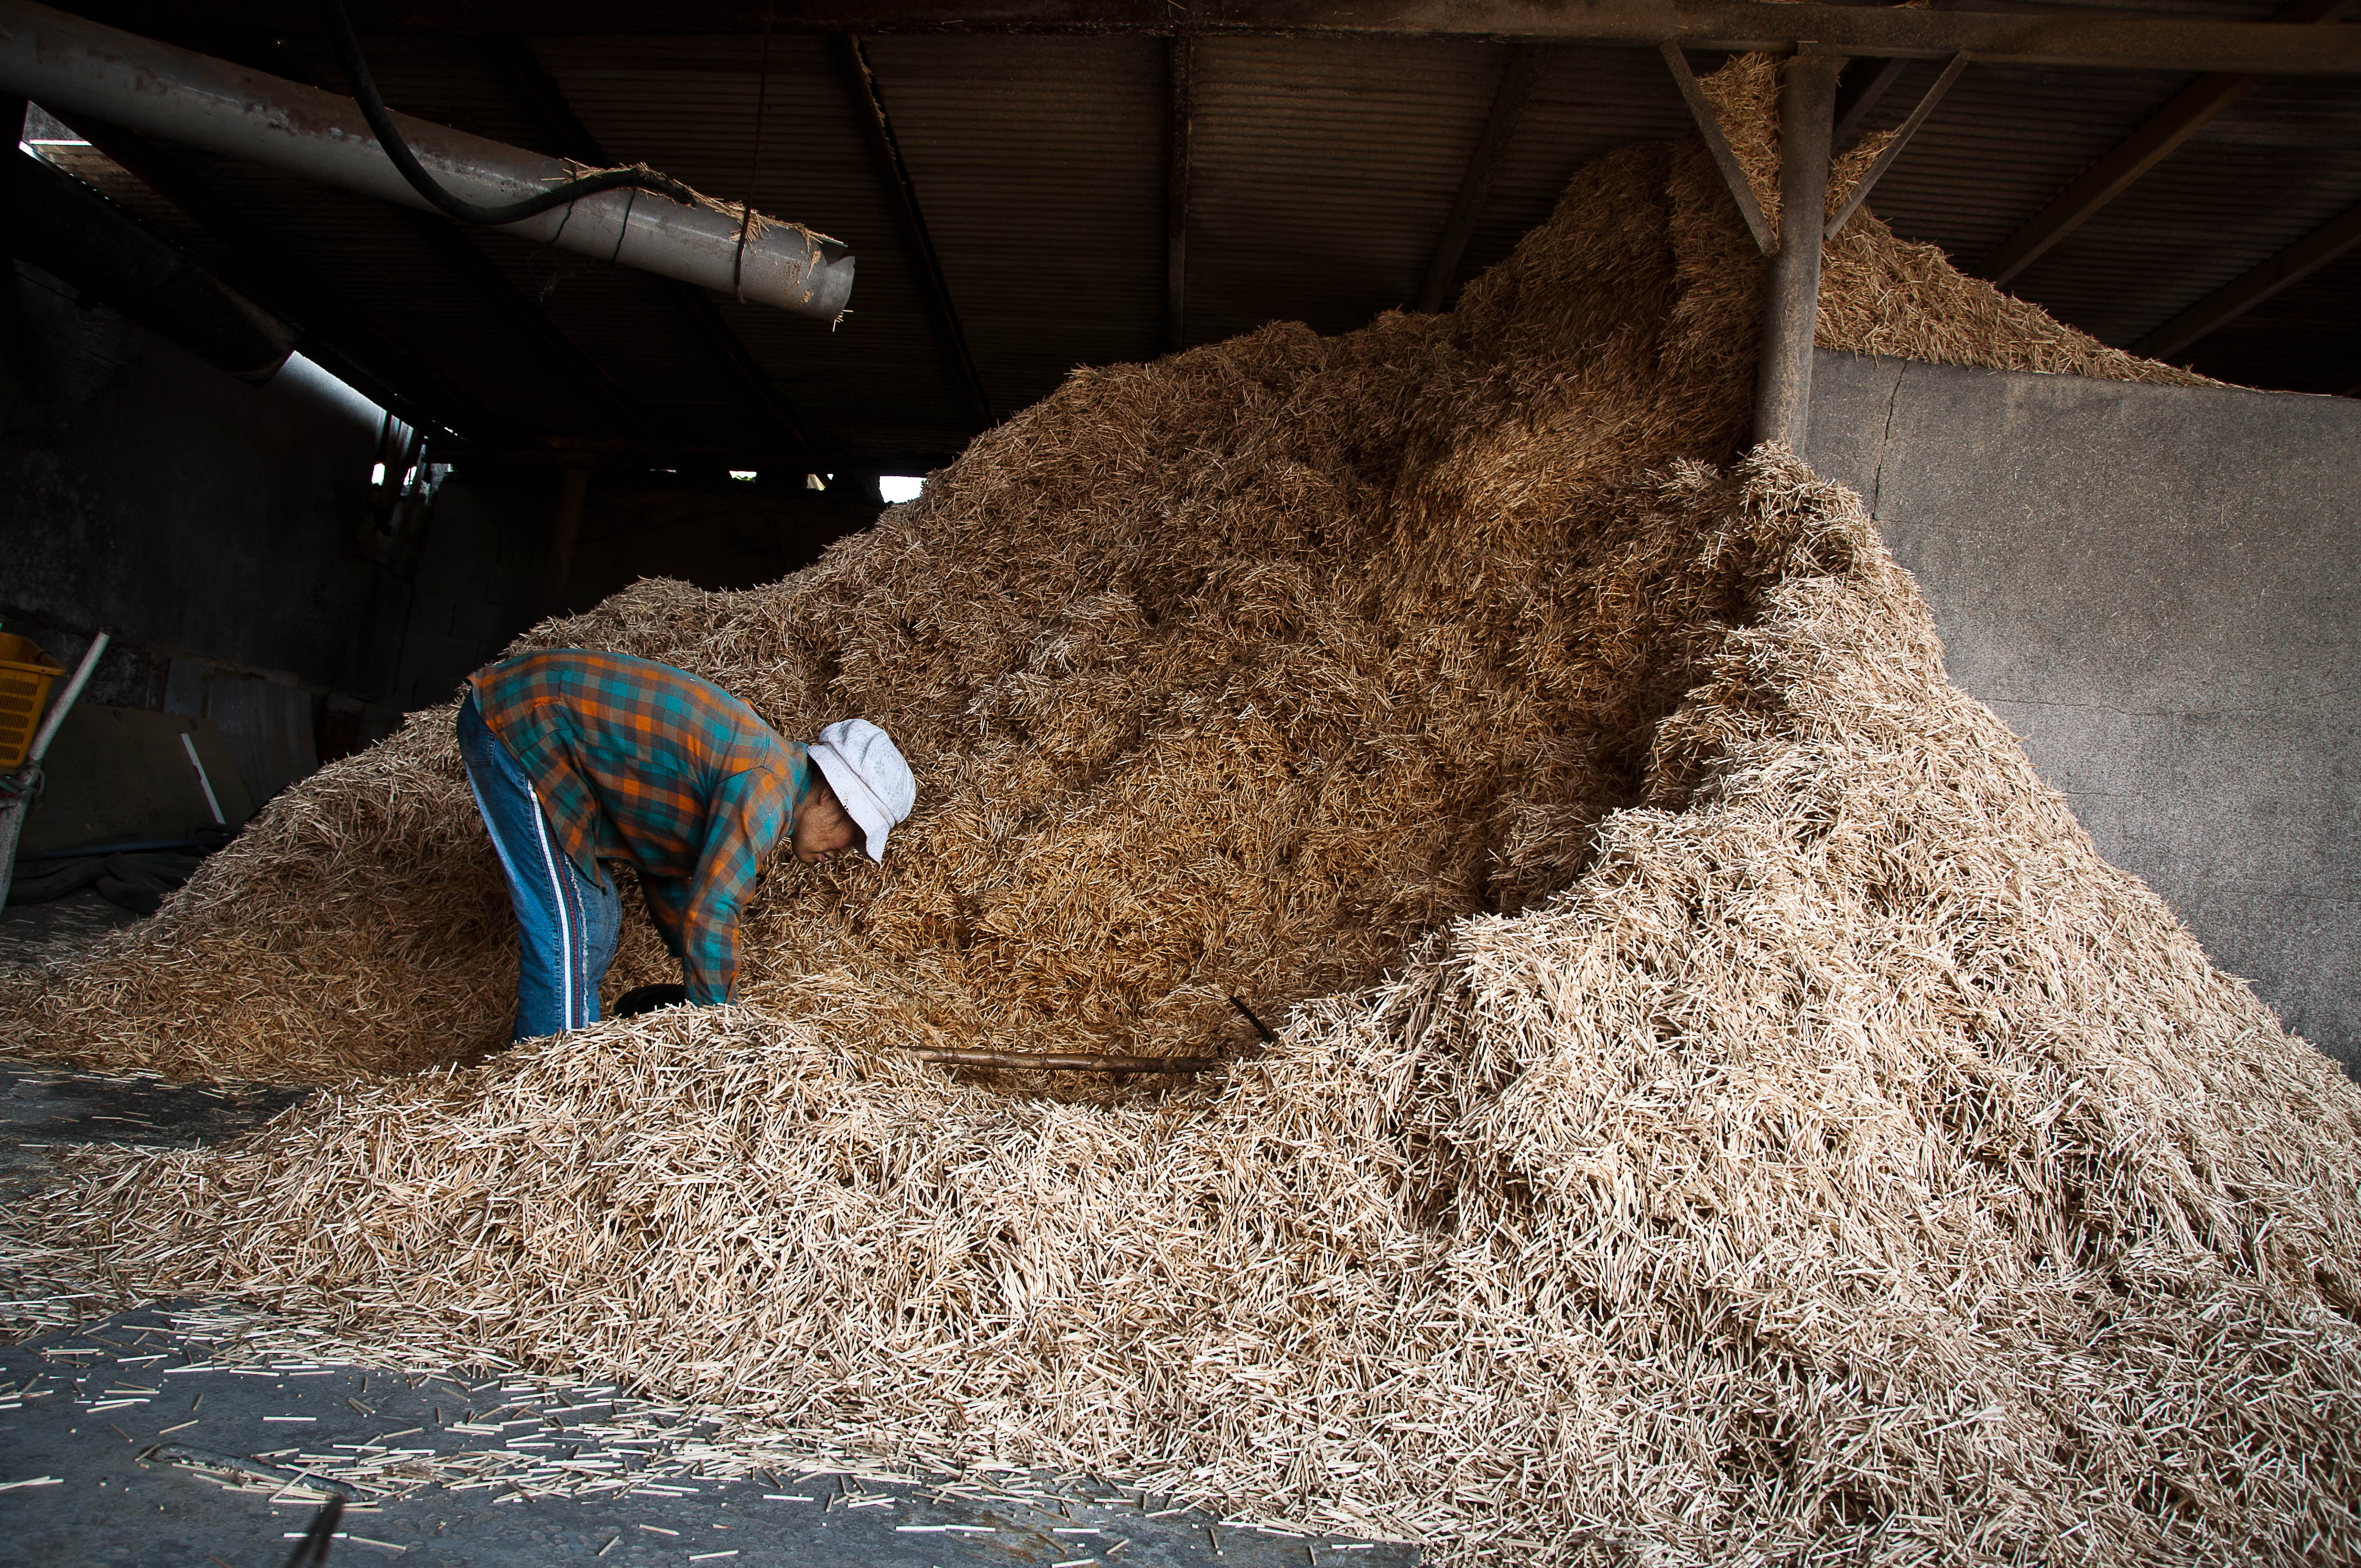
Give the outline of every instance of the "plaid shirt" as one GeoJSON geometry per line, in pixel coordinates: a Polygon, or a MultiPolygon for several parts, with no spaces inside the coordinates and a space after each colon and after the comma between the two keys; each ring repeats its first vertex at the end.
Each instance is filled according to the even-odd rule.
{"type": "Polygon", "coordinates": [[[683,960],[690,1000],[702,1005],[728,1002],[735,983],[740,912],[811,784],[807,748],[781,739],[744,703],[706,680],[642,658],[589,650],[562,649],[533,652],[487,667],[470,678],[481,717],[522,768],[562,848],[576,866],[596,882],[601,859],[635,864],[653,917],[669,948],[683,960]]]}

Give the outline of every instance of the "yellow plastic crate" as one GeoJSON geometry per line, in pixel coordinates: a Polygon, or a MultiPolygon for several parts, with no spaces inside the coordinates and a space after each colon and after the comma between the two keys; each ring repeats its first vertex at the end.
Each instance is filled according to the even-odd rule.
{"type": "Polygon", "coordinates": [[[0,632],[0,772],[13,772],[24,763],[53,682],[64,671],[50,662],[37,645],[21,636],[0,632]]]}

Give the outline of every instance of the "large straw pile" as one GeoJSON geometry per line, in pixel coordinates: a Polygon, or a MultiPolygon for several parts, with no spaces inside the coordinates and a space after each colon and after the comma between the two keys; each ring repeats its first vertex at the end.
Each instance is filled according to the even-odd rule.
{"type": "MultiPolygon", "coordinates": [[[[526,641],[621,648],[711,675],[796,737],[850,711],[886,724],[917,763],[928,799],[887,874],[780,871],[746,943],[751,1002],[775,1008],[773,986],[837,970],[866,996],[885,1039],[1190,1053],[1247,1035],[1224,998],[1236,992],[1269,1009],[1375,978],[1414,934],[1477,909],[1510,909],[1572,880],[1600,817],[1634,799],[1653,731],[1731,614],[1734,561],[1697,562],[1691,536],[1654,522],[1621,487],[1674,459],[1735,455],[1749,421],[1762,262],[1702,147],[1635,146],[1584,170],[1547,225],[1444,316],[1393,315],[1339,339],[1285,325],[1155,364],[1088,372],[980,442],[915,504],[782,584],[738,594],[649,582],[526,641]]],[[[427,712],[390,743],[334,766],[281,799],[166,913],[97,960],[14,992],[10,1031],[80,1060],[311,1081],[467,1058],[505,1042],[513,938],[488,841],[467,802],[445,711],[427,712]]],[[[1999,366],[2185,381],[2198,378],[2101,346],[1861,219],[1828,254],[1823,345],[1999,366]]],[[[1774,70],[1757,59],[1717,75],[1733,140],[1775,210],[1774,70]]],[[[613,988],[664,975],[642,919],[613,988]]],[[[1876,148],[1839,169],[1833,201],[1876,148]]]]}
{"type": "MultiPolygon", "coordinates": [[[[717,676],[794,733],[861,710],[904,739],[925,794],[885,872],[779,872],[750,927],[751,1005],[617,1024],[460,1071],[400,1074],[481,1048],[506,1019],[505,917],[438,713],[293,792],[162,916],[82,966],[17,982],[12,1027],[85,1059],[339,1080],[345,1086],[229,1148],[99,1158],[34,1222],[149,1288],[225,1290],[346,1328],[618,1377],[892,1459],[1080,1465],[1277,1516],[1424,1537],[1457,1555],[1541,1561],[2350,1561],[2361,1541],[2361,1092],[2222,975],[2137,881],[2107,867],[2000,724],[1946,682],[1927,609],[1850,497],[1772,449],[1729,466],[1745,424],[1760,264],[1699,148],[1631,148],[1579,175],[1558,214],[1444,318],[1391,317],[1337,340],[1284,326],[1154,365],[1088,373],[978,444],[914,506],[777,587],[729,596],[653,583],[533,639],[628,648],[717,676]],[[1190,1051],[1218,1036],[1233,990],[1290,1020],[1269,1054],[1162,1097],[1016,1095],[908,1065],[898,1042],[1190,1051]]],[[[1973,362],[2185,380],[2095,345],[1858,221],[1828,258],[1823,343],[1973,362]]],[[[1742,155],[1765,170],[1773,67],[1749,60],[1714,80],[1742,155]]],[[[643,930],[619,983],[653,969],[643,930]]]]}

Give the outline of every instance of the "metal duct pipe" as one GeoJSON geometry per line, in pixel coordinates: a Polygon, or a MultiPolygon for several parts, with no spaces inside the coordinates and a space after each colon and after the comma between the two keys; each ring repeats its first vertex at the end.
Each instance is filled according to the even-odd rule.
{"type": "MultiPolygon", "coordinates": [[[[127,33],[24,0],[0,0],[0,93],[22,95],[51,110],[104,119],[144,134],[263,163],[406,206],[427,208],[376,142],[353,100],[127,33]]],[[[713,204],[685,206],[648,192],[609,191],[501,228],[508,233],[826,320],[844,310],[853,279],[854,260],[841,243],[793,224],[756,217],[740,259],[740,214],[713,204]]],[[[566,180],[579,169],[552,158],[397,114],[401,133],[422,163],[454,192],[484,203],[511,201],[566,180]]]]}

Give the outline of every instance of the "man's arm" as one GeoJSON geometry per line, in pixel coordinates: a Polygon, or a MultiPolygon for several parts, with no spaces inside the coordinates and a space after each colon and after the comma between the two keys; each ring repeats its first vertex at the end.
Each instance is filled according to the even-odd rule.
{"type": "Polygon", "coordinates": [[[708,836],[699,864],[686,890],[682,922],[682,952],[689,1003],[698,1005],[719,1005],[732,999],[738,966],[738,922],[759,878],[762,856],[776,843],[789,818],[789,798],[785,782],[766,771],[733,774],[716,793],[709,816],[708,836]]]}
{"type": "Polygon", "coordinates": [[[679,879],[653,877],[642,872],[639,880],[649,913],[668,951],[676,960],[684,958],[684,926],[689,894],[688,883],[679,879]]]}

